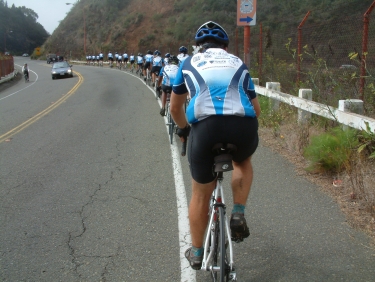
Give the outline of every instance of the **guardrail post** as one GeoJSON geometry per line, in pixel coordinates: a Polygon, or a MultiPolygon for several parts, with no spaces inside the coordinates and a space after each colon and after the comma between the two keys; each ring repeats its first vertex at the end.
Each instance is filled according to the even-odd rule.
{"type": "MultiPolygon", "coordinates": [[[[298,125],[299,123],[301,125],[306,123],[311,119],[312,113],[304,110],[298,109],[298,125]]],[[[299,97],[311,101],[312,99],[312,90],[310,89],[299,89],[299,97]]]]}
{"type": "MultiPolygon", "coordinates": [[[[267,82],[266,84],[266,88],[270,90],[279,91],[280,93],[280,83],[278,82],[267,82]]],[[[279,109],[280,101],[270,98],[269,99],[269,103],[271,111],[277,111],[279,109]]]]}
{"type": "MultiPolygon", "coordinates": [[[[358,99],[348,99],[346,100],[339,100],[339,110],[345,112],[349,112],[358,114],[363,115],[364,109],[364,105],[362,100],[358,99]]],[[[347,130],[348,129],[348,125],[343,125],[343,130],[347,130]]]]}
{"type": "Polygon", "coordinates": [[[258,85],[259,87],[259,78],[252,78],[252,81],[254,85],[258,85]]]}

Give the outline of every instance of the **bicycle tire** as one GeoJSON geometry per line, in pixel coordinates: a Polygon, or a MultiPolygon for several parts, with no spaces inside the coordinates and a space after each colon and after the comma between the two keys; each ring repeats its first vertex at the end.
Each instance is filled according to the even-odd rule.
{"type": "Polygon", "coordinates": [[[219,254],[218,261],[218,266],[220,267],[220,271],[217,273],[218,278],[217,281],[224,282],[230,281],[229,280],[229,275],[228,264],[226,248],[225,219],[225,215],[224,208],[220,206],[218,207],[219,223],[219,232],[218,249],[217,249],[220,255],[219,254]]]}

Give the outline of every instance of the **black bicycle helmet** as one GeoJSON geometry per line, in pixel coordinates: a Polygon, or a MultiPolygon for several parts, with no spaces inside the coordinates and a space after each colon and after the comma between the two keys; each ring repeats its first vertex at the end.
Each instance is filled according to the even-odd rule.
{"type": "Polygon", "coordinates": [[[170,53],[166,53],[165,56],[167,58],[169,58],[171,56],[170,53]]]}
{"type": "Polygon", "coordinates": [[[148,54],[152,55],[153,54],[151,50],[148,50],[147,53],[148,54]]]}
{"type": "Polygon", "coordinates": [[[179,63],[179,58],[178,60],[177,56],[171,55],[168,60],[168,64],[174,64],[178,65],[179,63]]]}
{"type": "Polygon", "coordinates": [[[188,51],[188,50],[185,46],[181,46],[179,49],[179,52],[182,53],[186,54],[188,51]]]}
{"type": "Polygon", "coordinates": [[[198,45],[203,42],[204,42],[208,39],[214,39],[214,40],[224,44],[226,47],[229,43],[229,39],[227,34],[225,30],[218,24],[212,21],[209,21],[204,24],[200,27],[198,29],[195,36],[195,41],[197,45],[198,45]]]}
{"type": "Polygon", "coordinates": [[[156,50],[154,52],[155,57],[156,56],[157,56],[161,54],[160,51],[156,50]]]}

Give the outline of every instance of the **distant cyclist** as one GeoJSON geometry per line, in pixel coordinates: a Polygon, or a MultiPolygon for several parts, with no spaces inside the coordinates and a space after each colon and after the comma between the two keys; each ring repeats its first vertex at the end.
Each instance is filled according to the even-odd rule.
{"type": "Polygon", "coordinates": [[[141,72],[139,73],[143,74],[143,63],[144,61],[142,53],[138,53],[137,60],[137,69],[136,73],[141,72]]]}
{"type": "Polygon", "coordinates": [[[171,93],[172,91],[172,87],[174,83],[177,74],[179,61],[177,57],[175,56],[170,56],[169,59],[169,63],[162,68],[159,74],[159,81],[158,86],[159,88],[161,84],[162,95],[161,99],[162,107],[160,111],[160,116],[165,116],[165,107],[167,99],[167,93],[171,93]]]}
{"type": "Polygon", "coordinates": [[[113,65],[113,60],[114,60],[113,55],[110,50],[107,56],[109,63],[110,67],[114,66],[113,65]]]}
{"type": "Polygon", "coordinates": [[[192,192],[189,210],[189,217],[192,246],[186,250],[185,256],[194,270],[201,269],[204,248],[203,239],[208,221],[209,202],[216,183],[216,176],[213,172],[214,159],[213,146],[218,143],[235,145],[237,149],[233,154],[232,188],[233,198],[233,207],[230,220],[231,237],[233,241],[241,241],[249,236],[249,230],[244,215],[246,204],[253,178],[253,172],[251,158],[258,145],[258,122],[257,117],[260,113],[260,108],[256,93],[247,67],[240,58],[227,52],[229,41],[226,31],[217,23],[210,21],[199,27],[195,35],[196,46],[203,46],[204,53],[199,53],[187,58],[180,67],[173,85],[173,90],[170,104],[172,116],[179,128],[177,133],[185,142],[190,132],[187,146],[189,166],[192,177],[192,192]],[[183,106],[189,93],[191,98],[185,114],[183,106]]]}
{"type": "Polygon", "coordinates": [[[130,62],[131,68],[133,67],[135,60],[135,55],[134,57],[133,53],[131,53],[129,58],[130,62]]]}
{"type": "Polygon", "coordinates": [[[103,65],[104,56],[102,52],[102,50],[99,54],[99,60],[101,65],[103,65]]]}
{"type": "Polygon", "coordinates": [[[169,54],[171,53],[166,53],[165,56],[164,61],[164,65],[168,65],[169,59],[171,55],[169,54]]]}
{"type": "Polygon", "coordinates": [[[154,88],[155,84],[156,75],[159,75],[161,69],[163,65],[163,58],[159,55],[161,55],[160,51],[156,50],[154,52],[154,56],[152,62],[151,74],[152,76],[152,85],[154,88]]]}
{"type": "Polygon", "coordinates": [[[26,80],[29,81],[29,69],[27,64],[26,62],[22,68],[22,72],[24,75],[26,80]]]}
{"type": "Polygon", "coordinates": [[[182,46],[179,48],[179,52],[180,52],[177,56],[178,60],[179,58],[180,64],[188,57],[190,56],[186,53],[188,53],[188,49],[184,46],[182,46]]]}
{"type": "Polygon", "coordinates": [[[143,69],[144,81],[146,81],[147,74],[146,73],[147,68],[150,72],[151,69],[153,57],[153,55],[152,51],[148,50],[146,56],[145,54],[144,59],[145,63],[143,69]]]}
{"type": "Polygon", "coordinates": [[[124,51],[123,57],[124,67],[127,68],[127,66],[129,58],[128,54],[125,52],[124,51]]]}

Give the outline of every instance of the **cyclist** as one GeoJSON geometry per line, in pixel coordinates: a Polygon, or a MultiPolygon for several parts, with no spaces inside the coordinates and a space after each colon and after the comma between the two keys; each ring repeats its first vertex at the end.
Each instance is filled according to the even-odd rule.
{"type": "Polygon", "coordinates": [[[258,145],[258,117],[260,113],[260,107],[248,69],[241,59],[226,52],[229,41],[227,33],[219,24],[209,21],[198,28],[195,37],[196,45],[201,45],[205,53],[199,53],[187,58],[179,69],[173,87],[171,98],[171,114],[179,128],[177,133],[182,140],[186,140],[189,133],[188,146],[188,158],[192,179],[192,194],[189,209],[189,219],[192,242],[192,246],[186,250],[185,255],[193,269],[197,270],[201,268],[203,252],[203,239],[208,221],[209,200],[217,182],[212,171],[215,156],[211,150],[215,143],[227,143],[234,144],[238,149],[233,155],[232,190],[234,204],[230,220],[231,236],[233,241],[241,241],[250,234],[244,215],[244,211],[253,177],[251,158],[258,145]],[[189,93],[191,98],[185,114],[183,106],[189,93]],[[206,62],[208,56],[211,63],[206,62]]]}
{"type": "Polygon", "coordinates": [[[117,53],[116,51],[114,56],[116,57],[114,58],[116,63],[117,63],[119,54],[118,55],[118,51],[117,53]]]}
{"type": "Polygon", "coordinates": [[[168,65],[168,62],[171,55],[169,54],[171,53],[166,53],[165,56],[164,61],[164,65],[168,65]]]}
{"type": "Polygon", "coordinates": [[[162,96],[161,100],[162,106],[162,107],[160,111],[160,116],[165,116],[165,107],[167,99],[167,92],[171,93],[172,87],[174,83],[178,68],[179,61],[177,57],[175,56],[170,56],[169,59],[169,63],[162,68],[159,74],[158,90],[160,90],[160,86],[161,84],[162,96]]]}
{"type": "Polygon", "coordinates": [[[88,60],[87,64],[90,65],[91,59],[91,55],[88,55],[88,60]]]}
{"type": "Polygon", "coordinates": [[[96,60],[99,67],[99,65],[100,58],[99,54],[96,56],[96,60]]]}
{"type": "Polygon", "coordinates": [[[26,80],[29,81],[29,69],[27,64],[26,62],[22,68],[22,72],[24,75],[25,77],[26,75],[26,80]]]}
{"type": "Polygon", "coordinates": [[[143,69],[144,80],[146,83],[146,76],[147,78],[146,70],[148,69],[150,71],[152,63],[153,58],[153,54],[152,51],[148,50],[146,56],[145,54],[144,59],[145,63],[143,69]]]}
{"type": "Polygon", "coordinates": [[[155,81],[157,74],[158,76],[163,65],[164,64],[163,59],[160,55],[161,55],[160,51],[156,50],[155,49],[152,63],[151,73],[152,79],[152,84],[153,88],[155,85],[155,81]]]}
{"type": "Polygon", "coordinates": [[[140,72],[142,75],[143,61],[143,57],[142,53],[138,53],[137,60],[137,69],[136,73],[140,72]]]}
{"type": "Polygon", "coordinates": [[[129,58],[128,54],[124,51],[123,57],[124,67],[127,68],[127,66],[129,58]]]}
{"type": "Polygon", "coordinates": [[[120,53],[117,57],[117,65],[120,70],[122,66],[122,56],[120,53]]]}
{"type": "Polygon", "coordinates": [[[109,66],[112,67],[113,65],[113,55],[110,50],[107,56],[109,62],[109,66]]]}
{"type": "Polygon", "coordinates": [[[134,57],[133,53],[131,53],[129,58],[130,62],[131,68],[133,68],[135,60],[135,55],[134,57]]]}
{"type": "Polygon", "coordinates": [[[104,56],[102,52],[102,50],[99,54],[99,62],[100,60],[99,65],[103,65],[103,62],[104,56]]]}
{"type": "Polygon", "coordinates": [[[178,60],[179,58],[180,64],[188,57],[190,56],[186,53],[188,53],[188,49],[184,46],[182,46],[179,48],[179,52],[180,52],[177,56],[178,60]]]}

